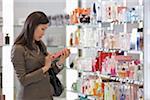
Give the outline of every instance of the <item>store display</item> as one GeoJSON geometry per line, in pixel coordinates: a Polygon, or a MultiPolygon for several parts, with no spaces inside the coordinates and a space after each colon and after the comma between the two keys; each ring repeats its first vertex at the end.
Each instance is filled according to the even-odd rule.
{"type": "Polygon", "coordinates": [[[142,9],[141,5],[131,6],[128,7],[123,1],[114,1],[98,0],[93,2],[87,1],[82,4],[87,8],[83,8],[81,3],[80,9],[79,6],[71,11],[70,24],[78,27],[74,30],[68,31],[67,34],[68,38],[67,41],[68,47],[72,47],[81,51],[76,53],[78,54],[73,59],[69,67],[73,70],[77,70],[78,73],[80,73],[76,82],[72,83],[72,90],[77,91],[78,95],[78,99],[83,100],[141,100],[144,98],[143,89],[143,79],[144,81],[143,72],[143,42],[143,26],[139,24],[143,21],[142,13],[142,9]],[[87,14],[87,15],[91,21],[83,23],[78,16],[82,16],[81,9],[89,9],[90,13],[87,14]],[[131,30],[127,27],[131,22],[131,30]],[[117,26],[124,27],[121,29],[115,27],[117,26]],[[136,22],[137,26],[132,27],[136,22]],[[91,6],[88,5],[90,2],[91,6]],[[85,6],[87,2],[87,6],[85,6]]]}
{"type": "Polygon", "coordinates": [[[69,15],[65,14],[61,14],[59,15],[50,15],[48,16],[49,22],[49,26],[64,26],[69,24],[69,18],[70,20],[69,15]]]}
{"type": "MultiPolygon", "coordinates": [[[[144,8],[147,8],[147,5],[142,4],[144,0],[82,0],[73,0],[75,1],[66,0],[65,3],[66,3],[65,8],[60,10],[66,13],[60,13],[56,6],[57,13],[53,10],[47,10],[54,6],[49,6],[43,9],[39,8],[49,14],[48,16],[49,20],[49,26],[48,33],[44,39],[44,41],[48,47],[48,50],[53,52],[52,58],[53,60],[59,57],[62,53],[64,47],[69,49],[71,53],[67,60],[66,60],[64,73],[63,71],[60,76],[59,80],[67,86],[64,86],[65,92],[60,96],[59,100],[63,97],[66,100],[144,100],[144,96],[148,96],[147,92],[143,92],[149,89],[147,87],[145,90],[144,85],[148,87],[148,82],[145,77],[148,76],[144,70],[147,70],[148,65],[144,58],[149,58],[144,55],[149,54],[145,48],[150,47],[144,44],[144,40],[148,45],[147,37],[148,35],[146,30],[147,28],[143,31],[143,26],[147,27],[143,20],[144,14],[144,8]],[[59,34],[65,30],[67,34],[59,34]],[[64,28],[59,30],[58,28],[64,28]]],[[[24,23],[24,20],[18,20],[21,18],[16,19],[18,17],[24,18],[22,14],[18,16],[19,8],[20,7],[24,9],[24,8],[19,5],[19,7],[15,7],[16,16],[14,21],[21,21],[21,24],[13,26],[15,27],[14,33],[18,33],[20,32],[20,28],[22,28],[22,23],[24,23]]],[[[6,48],[10,43],[10,34],[5,33],[4,35],[1,31],[0,36],[0,46],[7,45],[6,48]]],[[[27,12],[37,6],[29,3],[29,9],[26,9],[26,13],[27,12]]],[[[60,7],[58,0],[50,4],[56,3],[60,7]]],[[[2,17],[0,17],[0,24],[2,27],[2,17]]],[[[147,4],[149,2],[144,2],[147,4]]],[[[145,17],[146,21],[148,19],[145,17]]],[[[15,34],[16,38],[17,34],[15,34]]]]}

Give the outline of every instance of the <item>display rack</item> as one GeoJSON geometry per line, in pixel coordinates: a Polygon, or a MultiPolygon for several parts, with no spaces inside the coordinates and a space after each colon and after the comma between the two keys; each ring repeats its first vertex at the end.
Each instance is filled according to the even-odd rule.
{"type": "Polygon", "coordinates": [[[75,2],[79,4],[70,8],[68,13],[70,14],[70,24],[66,28],[67,32],[66,41],[66,46],[71,50],[71,54],[66,63],[67,67],[66,72],[67,78],[66,82],[67,90],[67,100],[85,99],[92,100],[100,100],[98,99],[107,100],[124,98],[131,100],[139,99],[141,100],[144,98],[143,89],[144,82],[143,69],[144,58],[143,57],[144,53],[143,52],[143,40],[137,42],[137,38],[143,39],[143,4],[141,1],[135,1],[131,2],[127,0],[122,1],[114,0],[115,1],[109,0],[108,1],[102,0],[93,1],[93,0],[88,1],[84,0],[79,0],[75,2]],[[107,67],[116,66],[113,74],[113,67],[110,71],[105,69],[106,65],[107,67]],[[114,90],[111,88],[115,88],[116,84],[118,84],[118,89],[114,90]],[[119,90],[126,89],[126,92],[118,92],[119,90]],[[116,91],[121,95],[112,94],[116,91]],[[138,92],[133,95],[133,89],[138,92]],[[106,40],[109,36],[111,40],[106,40]],[[129,90],[129,89],[123,87],[133,88],[129,90]],[[69,95],[72,95],[71,98],[69,98],[69,95]],[[113,57],[115,52],[115,59],[113,57]],[[113,65],[111,61],[114,61],[113,65]],[[133,46],[134,42],[136,44],[133,46]],[[116,42],[116,44],[112,43],[116,42]]]}

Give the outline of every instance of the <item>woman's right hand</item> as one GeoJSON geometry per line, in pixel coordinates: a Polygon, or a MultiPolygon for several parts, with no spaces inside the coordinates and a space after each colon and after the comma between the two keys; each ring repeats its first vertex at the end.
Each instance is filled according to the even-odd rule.
{"type": "Polygon", "coordinates": [[[52,57],[50,56],[52,56],[49,52],[48,54],[45,58],[45,65],[42,69],[44,73],[48,71],[49,69],[50,68],[51,68],[52,57]]]}

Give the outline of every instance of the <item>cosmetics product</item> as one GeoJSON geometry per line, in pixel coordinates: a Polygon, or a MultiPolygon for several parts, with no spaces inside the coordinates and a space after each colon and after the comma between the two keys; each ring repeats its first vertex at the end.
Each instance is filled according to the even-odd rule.
{"type": "Polygon", "coordinates": [[[97,11],[96,10],[96,3],[94,2],[92,6],[92,10],[91,15],[92,15],[91,18],[91,22],[92,24],[96,24],[97,11]]]}
{"type": "Polygon", "coordinates": [[[75,46],[77,46],[79,45],[79,36],[80,32],[78,28],[75,33],[75,42],[74,40],[75,46]]]}
{"type": "Polygon", "coordinates": [[[70,65],[70,68],[73,68],[74,67],[74,63],[73,61],[70,65]]]}
{"type": "Polygon", "coordinates": [[[137,35],[136,37],[137,32],[137,28],[133,28],[132,31],[130,39],[130,49],[133,50],[137,50],[136,41],[137,43],[137,35]]]}
{"type": "Polygon", "coordinates": [[[144,38],[143,33],[143,28],[138,28],[138,30],[137,30],[139,34],[139,49],[142,50],[143,50],[143,49],[144,45],[143,47],[144,43],[144,39],[143,36],[144,38]]]}
{"type": "Polygon", "coordinates": [[[68,50],[70,53],[70,49],[64,48],[66,49],[63,49],[57,52],[52,55],[52,60],[54,60],[62,55],[65,50],[68,50]]]}
{"type": "Polygon", "coordinates": [[[69,45],[72,46],[73,46],[73,33],[71,33],[70,36],[69,45]]]}
{"type": "Polygon", "coordinates": [[[137,76],[137,80],[139,81],[143,81],[143,73],[142,69],[140,65],[138,65],[137,76]]]}
{"type": "Polygon", "coordinates": [[[72,90],[77,91],[77,82],[74,82],[72,85],[72,90]]]}
{"type": "Polygon", "coordinates": [[[6,34],[5,39],[5,44],[10,44],[10,38],[8,34],[6,34]]]}
{"type": "Polygon", "coordinates": [[[137,21],[137,13],[135,8],[132,8],[131,13],[131,21],[133,22],[137,21]]]}
{"type": "Polygon", "coordinates": [[[138,31],[136,36],[137,36],[136,46],[138,47],[136,47],[138,51],[139,49],[140,51],[140,33],[138,31]]]}
{"type": "Polygon", "coordinates": [[[102,11],[101,4],[99,3],[97,3],[97,8],[96,6],[97,10],[96,8],[97,12],[97,13],[96,20],[97,18],[97,23],[100,23],[102,20],[102,11]]]}

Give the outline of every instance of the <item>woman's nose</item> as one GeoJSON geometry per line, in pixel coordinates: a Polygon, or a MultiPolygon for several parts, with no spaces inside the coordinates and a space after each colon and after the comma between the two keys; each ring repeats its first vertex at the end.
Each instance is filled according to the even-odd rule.
{"type": "Polygon", "coordinates": [[[43,37],[44,33],[44,32],[41,33],[43,37]]]}

